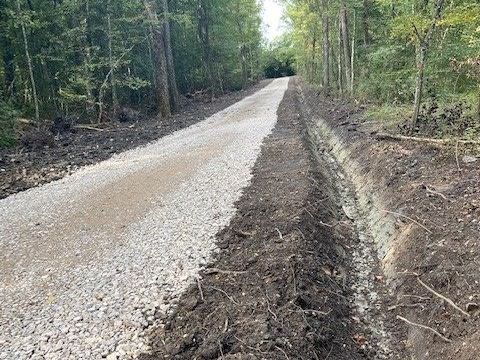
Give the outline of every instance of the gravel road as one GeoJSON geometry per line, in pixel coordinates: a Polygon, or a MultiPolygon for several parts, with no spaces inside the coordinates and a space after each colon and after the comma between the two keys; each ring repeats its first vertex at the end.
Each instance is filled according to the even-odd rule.
{"type": "Polygon", "coordinates": [[[0,359],[130,359],[147,349],[145,335],[156,320],[154,314],[167,311],[193,279],[201,266],[206,264],[215,250],[215,233],[228,224],[235,211],[234,204],[251,179],[251,170],[259,153],[263,139],[270,133],[276,122],[276,112],[286,90],[289,79],[278,79],[265,88],[202,122],[145,146],[118,155],[109,160],[87,167],[59,181],[0,200],[0,359]]]}

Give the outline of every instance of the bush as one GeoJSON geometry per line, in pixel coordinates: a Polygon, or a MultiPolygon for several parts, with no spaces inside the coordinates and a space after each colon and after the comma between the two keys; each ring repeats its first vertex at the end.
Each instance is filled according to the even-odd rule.
{"type": "Polygon", "coordinates": [[[18,115],[11,105],[4,102],[0,102],[0,148],[14,146],[17,140],[15,125],[16,123],[16,119],[18,115]]]}

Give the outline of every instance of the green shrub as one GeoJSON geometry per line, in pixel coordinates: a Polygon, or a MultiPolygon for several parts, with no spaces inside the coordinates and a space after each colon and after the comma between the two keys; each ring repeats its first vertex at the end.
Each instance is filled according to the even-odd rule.
{"type": "Polygon", "coordinates": [[[15,128],[17,113],[12,106],[4,102],[0,102],[0,148],[14,146],[17,140],[15,128]]]}

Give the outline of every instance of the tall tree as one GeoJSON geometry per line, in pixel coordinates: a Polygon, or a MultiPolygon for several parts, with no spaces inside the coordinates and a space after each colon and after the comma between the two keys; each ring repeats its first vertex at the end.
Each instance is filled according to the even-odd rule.
{"type": "Polygon", "coordinates": [[[15,95],[14,78],[15,80],[14,57],[14,50],[13,45],[9,31],[8,24],[7,5],[5,0],[0,0],[0,47],[2,51],[3,68],[4,76],[4,93],[7,98],[11,98],[15,95]]]}
{"type": "Polygon", "coordinates": [[[29,43],[26,31],[25,18],[21,8],[20,0],[16,0],[17,8],[18,13],[17,14],[20,20],[20,24],[23,40],[25,55],[26,60],[31,84],[31,88],[34,105],[35,111],[35,118],[38,123],[40,118],[39,111],[39,103],[35,78],[34,70],[29,48],[29,43]]]}
{"type": "Polygon", "coordinates": [[[350,46],[349,33],[347,17],[347,9],[346,5],[343,1],[340,7],[339,19],[341,38],[341,42],[343,49],[343,65],[345,74],[346,84],[347,89],[350,90],[352,85],[352,74],[351,70],[352,68],[350,46]]]}
{"type": "Polygon", "coordinates": [[[433,14],[431,23],[422,30],[417,28],[417,26],[413,23],[412,25],[414,29],[417,40],[416,47],[416,61],[417,71],[414,100],[414,113],[412,119],[412,129],[417,126],[419,115],[425,76],[425,68],[427,57],[429,47],[438,22],[441,16],[444,6],[445,0],[436,0],[434,6],[433,14]]]}
{"type": "Polygon", "coordinates": [[[151,0],[144,0],[144,3],[147,17],[150,21],[151,32],[154,43],[154,47],[153,51],[155,64],[156,84],[156,90],[155,88],[157,104],[159,112],[162,117],[167,117],[171,115],[170,96],[169,82],[167,58],[165,42],[166,42],[165,35],[165,27],[161,21],[160,21],[157,13],[155,1],[151,0]]]}
{"type": "Polygon", "coordinates": [[[322,64],[323,68],[322,72],[323,74],[322,79],[322,83],[324,91],[327,95],[330,91],[330,30],[328,8],[328,0],[321,0],[322,10],[322,64]]]}
{"type": "Polygon", "coordinates": [[[170,15],[167,0],[161,0],[161,6],[163,14],[164,37],[164,41],[165,51],[167,63],[168,79],[170,99],[170,104],[173,111],[178,110],[179,104],[179,96],[176,77],[175,70],[173,54],[171,43],[170,15]]]}

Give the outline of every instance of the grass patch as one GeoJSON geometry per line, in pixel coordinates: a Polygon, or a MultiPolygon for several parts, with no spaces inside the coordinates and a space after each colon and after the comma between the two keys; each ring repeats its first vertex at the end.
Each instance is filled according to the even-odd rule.
{"type": "Polygon", "coordinates": [[[391,130],[396,128],[399,126],[404,124],[411,119],[413,113],[411,105],[403,104],[393,104],[385,103],[387,104],[375,105],[369,105],[365,113],[365,117],[367,118],[367,121],[371,121],[376,123],[384,129],[391,130]]]}

